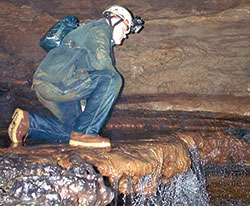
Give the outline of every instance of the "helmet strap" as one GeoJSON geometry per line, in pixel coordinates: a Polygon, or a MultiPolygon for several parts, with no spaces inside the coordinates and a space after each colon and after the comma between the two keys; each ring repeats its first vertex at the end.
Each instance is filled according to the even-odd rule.
{"type": "Polygon", "coordinates": [[[111,25],[112,32],[113,34],[114,27],[118,25],[120,23],[124,21],[123,19],[118,16],[112,16],[108,15],[104,17],[107,18],[109,22],[110,27],[111,25]],[[114,17],[118,17],[121,19],[118,21],[113,25],[112,26],[112,21],[110,20],[114,17]]]}
{"type": "Polygon", "coordinates": [[[124,20],[120,18],[119,22],[118,20],[114,25],[111,26],[114,27],[124,21],[124,20]]]}

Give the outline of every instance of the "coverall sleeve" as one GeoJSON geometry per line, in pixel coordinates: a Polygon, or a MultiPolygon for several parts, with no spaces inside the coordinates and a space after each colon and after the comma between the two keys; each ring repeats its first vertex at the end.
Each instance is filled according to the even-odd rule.
{"type": "Polygon", "coordinates": [[[110,43],[111,45],[110,38],[110,31],[102,27],[100,27],[92,30],[91,34],[91,38],[89,38],[88,45],[89,49],[88,58],[89,64],[94,68],[98,70],[105,69],[114,69],[114,68],[110,54],[111,53],[110,48],[111,50],[110,43]]]}

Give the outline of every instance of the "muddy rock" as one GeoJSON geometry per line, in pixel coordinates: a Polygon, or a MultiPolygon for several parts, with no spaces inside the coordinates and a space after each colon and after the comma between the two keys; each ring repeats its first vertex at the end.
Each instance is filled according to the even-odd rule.
{"type": "Polygon", "coordinates": [[[3,205],[68,205],[83,205],[102,206],[106,205],[112,201],[114,194],[112,190],[109,187],[105,186],[102,176],[94,171],[93,167],[74,155],[70,158],[71,166],[67,168],[60,167],[59,165],[52,162],[48,162],[42,161],[38,163],[27,160],[27,155],[17,154],[0,155],[0,186],[0,203],[3,205]]]}

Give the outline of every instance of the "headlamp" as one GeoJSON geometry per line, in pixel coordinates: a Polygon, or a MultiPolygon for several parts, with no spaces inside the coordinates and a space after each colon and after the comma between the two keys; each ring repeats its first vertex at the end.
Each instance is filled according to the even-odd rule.
{"type": "Polygon", "coordinates": [[[134,34],[137,33],[139,33],[143,28],[144,21],[138,16],[136,16],[132,21],[132,26],[131,24],[130,32],[134,34]]]}

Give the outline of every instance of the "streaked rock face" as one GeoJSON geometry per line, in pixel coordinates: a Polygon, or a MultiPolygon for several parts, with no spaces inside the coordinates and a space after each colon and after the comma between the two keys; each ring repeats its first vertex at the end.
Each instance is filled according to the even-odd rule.
{"type": "MultiPolygon", "coordinates": [[[[225,95],[248,96],[250,91],[249,78],[249,25],[250,10],[248,1],[229,0],[223,1],[199,1],[195,0],[187,1],[182,0],[158,2],[152,1],[133,1],[127,2],[122,0],[114,2],[128,7],[137,15],[145,19],[145,29],[138,35],[130,35],[123,45],[116,48],[117,67],[125,79],[123,94],[148,94],[165,93],[170,94],[183,93],[201,95],[225,95]]],[[[77,16],[82,22],[100,17],[103,10],[111,4],[107,1],[83,1],[77,0],[69,1],[44,1],[40,3],[27,0],[19,1],[10,1],[0,0],[1,14],[0,20],[1,36],[1,82],[13,82],[26,85],[46,53],[39,46],[39,40],[46,31],[59,19],[70,13],[77,16]]]]}

